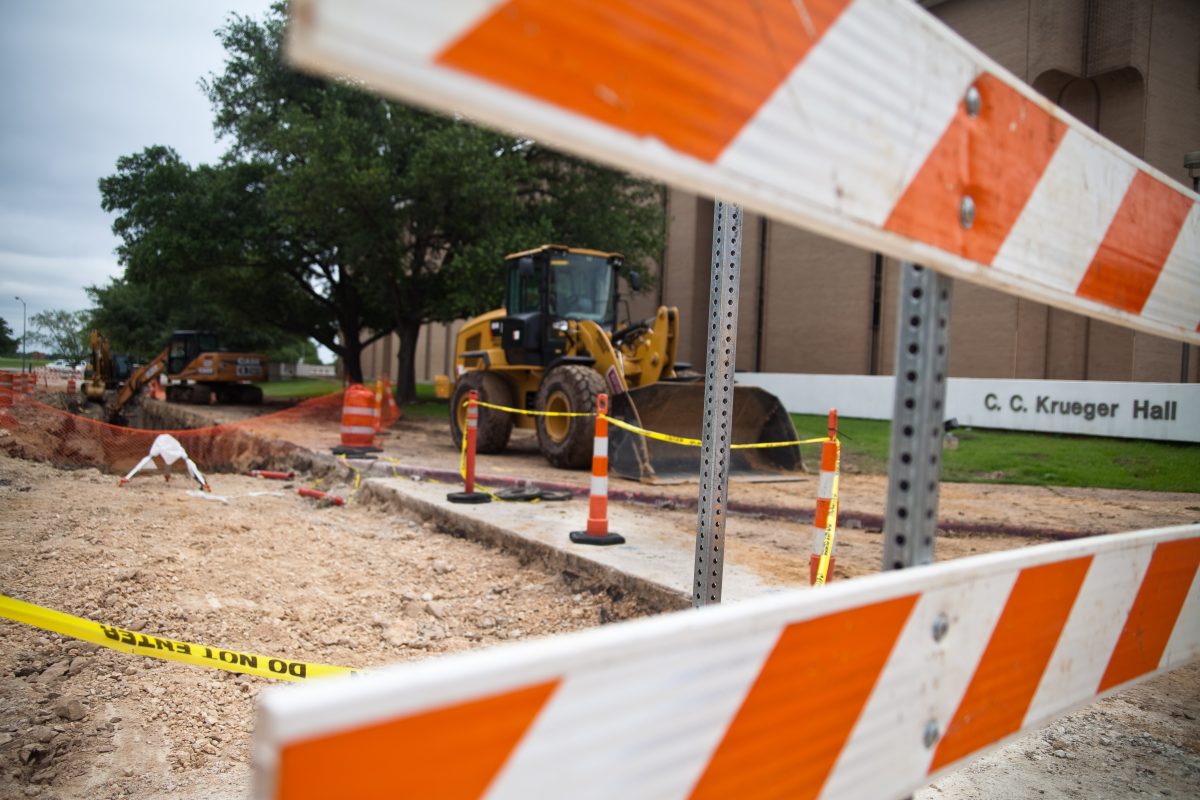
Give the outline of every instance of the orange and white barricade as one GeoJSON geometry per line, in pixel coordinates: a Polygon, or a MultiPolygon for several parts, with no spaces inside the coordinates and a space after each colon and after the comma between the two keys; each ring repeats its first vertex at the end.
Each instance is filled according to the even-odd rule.
{"type": "MultiPolygon", "coordinates": [[[[543,143],[960,279],[1145,332],[1200,345],[1200,196],[1109,142],[1034,91],[909,0],[731,3],[460,0],[408,5],[381,0],[296,0],[289,30],[288,59],[310,70],[364,80],[395,97],[520,133],[543,143]]],[[[397,779],[411,796],[774,796],[861,799],[905,796],[985,748],[1130,683],[1200,657],[1200,525],[1033,547],[844,581],[819,591],[786,593],[444,659],[264,695],[255,743],[259,798],[394,794],[397,779]]]]}
{"type": "Polygon", "coordinates": [[[570,532],[569,537],[572,542],[582,544],[605,545],[623,544],[626,540],[621,534],[609,531],[607,515],[608,483],[608,420],[606,416],[608,409],[608,394],[602,393],[597,396],[597,412],[595,421],[594,444],[587,524],[585,530],[570,532]]]}
{"type": "Polygon", "coordinates": [[[697,4],[650,0],[633,4],[448,0],[435,4],[396,4],[387,0],[306,0],[293,6],[287,54],[292,63],[330,75],[358,77],[391,96],[528,136],[540,143],[762,213],[766,216],[976,283],[1144,331],[1200,344],[1200,196],[1124,151],[1060,109],[909,0],[823,0],[816,2],[697,4]]]}
{"type": "Polygon", "coordinates": [[[414,797],[813,797],[859,800],[904,797],[994,743],[1028,730],[1125,685],[1200,657],[1200,525],[1034,546],[842,581],[819,591],[793,591],[507,646],[502,654],[483,650],[404,664],[354,679],[267,690],[262,697],[254,747],[259,798],[366,797],[392,794],[401,775],[405,793],[414,797]]]}

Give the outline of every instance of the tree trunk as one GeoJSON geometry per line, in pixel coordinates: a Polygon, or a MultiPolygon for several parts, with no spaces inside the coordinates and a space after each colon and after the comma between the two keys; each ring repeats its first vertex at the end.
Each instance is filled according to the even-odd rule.
{"type": "Polygon", "coordinates": [[[415,355],[421,323],[415,320],[406,320],[401,322],[396,331],[399,336],[400,344],[397,358],[398,364],[396,394],[397,402],[402,405],[416,402],[415,355]]]}
{"type": "Polygon", "coordinates": [[[363,383],[363,376],[361,358],[363,347],[356,333],[353,337],[344,336],[341,345],[341,353],[344,377],[348,383],[363,383]]]}

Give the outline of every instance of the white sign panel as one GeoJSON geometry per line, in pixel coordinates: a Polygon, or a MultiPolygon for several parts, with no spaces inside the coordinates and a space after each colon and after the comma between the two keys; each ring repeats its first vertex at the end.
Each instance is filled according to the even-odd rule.
{"type": "MultiPolygon", "coordinates": [[[[1018,380],[951,378],[947,386],[946,419],[953,418],[962,426],[1056,433],[1174,441],[1200,442],[1200,385],[1120,382],[1018,380]]],[[[816,375],[769,373],[738,373],[738,383],[759,386],[777,395],[787,410],[792,413],[823,414],[836,407],[840,416],[873,419],[892,418],[893,384],[892,376],[816,375]]]]}

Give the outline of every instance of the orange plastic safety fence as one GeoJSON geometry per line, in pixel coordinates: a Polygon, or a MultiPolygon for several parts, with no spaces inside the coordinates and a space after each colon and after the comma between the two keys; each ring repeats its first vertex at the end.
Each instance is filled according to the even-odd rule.
{"type": "MultiPolygon", "coordinates": [[[[10,406],[0,407],[0,449],[10,456],[48,462],[62,468],[95,467],[112,474],[124,474],[147,455],[155,437],[166,432],[177,438],[192,459],[204,471],[235,471],[282,466],[303,457],[304,450],[292,441],[303,441],[305,437],[292,435],[304,428],[311,440],[312,431],[326,431],[336,443],[342,409],[342,391],[310,399],[281,410],[225,424],[187,429],[153,429],[126,427],[105,423],[68,409],[80,409],[79,395],[39,391],[35,396],[14,395],[10,406]]],[[[196,406],[163,404],[160,410],[179,410],[196,415],[196,406]]],[[[385,417],[390,425],[399,414],[385,417]]]]}

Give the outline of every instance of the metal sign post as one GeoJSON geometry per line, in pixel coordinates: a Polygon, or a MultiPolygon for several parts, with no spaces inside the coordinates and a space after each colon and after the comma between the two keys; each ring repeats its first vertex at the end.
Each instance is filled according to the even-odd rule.
{"type": "Polygon", "coordinates": [[[697,520],[696,565],[693,598],[693,607],[719,603],[721,598],[725,523],[733,413],[735,358],[741,259],[742,209],[736,205],[716,200],[714,207],[714,221],[706,363],[700,485],[697,520]]]}
{"type": "Polygon", "coordinates": [[[903,273],[897,319],[897,346],[895,364],[895,397],[892,421],[883,564],[885,570],[932,563],[934,556],[934,537],[936,532],[948,358],[951,279],[907,261],[901,267],[903,273]]]}

